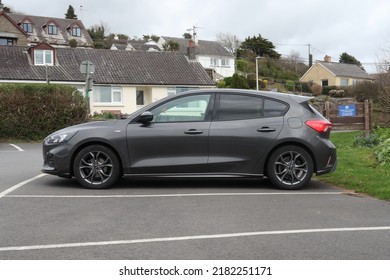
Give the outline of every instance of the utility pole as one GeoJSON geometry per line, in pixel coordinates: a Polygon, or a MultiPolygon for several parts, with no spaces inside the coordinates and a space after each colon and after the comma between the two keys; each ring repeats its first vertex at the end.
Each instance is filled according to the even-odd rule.
{"type": "Polygon", "coordinates": [[[311,67],[313,63],[313,58],[311,52],[311,46],[312,45],[308,44],[308,55],[309,63],[309,67],[311,67]]]}

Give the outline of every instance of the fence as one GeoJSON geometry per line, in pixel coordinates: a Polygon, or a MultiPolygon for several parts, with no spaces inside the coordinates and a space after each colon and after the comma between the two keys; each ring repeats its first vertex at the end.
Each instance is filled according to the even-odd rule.
{"type": "Polygon", "coordinates": [[[325,117],[332,122],[333,126],[333,130],[337,131],[340,130],[364,130],[367,137],[371,128],[371,104],[367,99],[363,102],[356,102],[352,99],[339,99],[331,102],[326,100],[325,104],[325,117]]]}

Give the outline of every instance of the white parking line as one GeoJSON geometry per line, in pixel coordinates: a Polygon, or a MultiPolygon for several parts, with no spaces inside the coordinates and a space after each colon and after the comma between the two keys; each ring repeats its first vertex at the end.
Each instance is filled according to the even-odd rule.
{"type": "Polygon", "coordinates": [[[259,196],[282,195],[339,195],[345,192],[284,192],[262,193],[253,193],[249,192],[247,193],[193,193],[185,194],[187,193],[175,194],[161,194],[129,195],[8,195],[7,198],[145,198],[168,197],[186,197],[209,196],[259,196]]]}
{"type": "Polygon", "coordinates": [[[217,239],[226,238],[243,237],[254,236],[275,235],[299,234],[316,233],[348,232],[382,231],[390,231],[390,226],[381,226],[379,227],[366,227],[344,228],[335,228],[313,229],[288,230],[272,231],[245,232],[241,233],[216,234],[212,235],[197,235],[193,236],[171,237],[162,238],[140,239],[126,240],[93,242],[77,243],[67,243],[59,244],[39,245],[23,246],[5,247],[0,247],[0,252],[9,251],[24,251],[31,250],[54,249],[78,247],[104,246],[111,245],[116,245],[135,244],[146,243],[165,242],[210,239],[217,239]]]}
{"type": "Polygon", "coordinates": [[[21,187],[37,179],[47,175],[48,174],[41,174],[34,177],[24,181],[16,185],[15,185],[8,189],[0,193],[0,198],[1,198],[12,192],[21,187]]]}
{"type": "Polygon", "coordinates": [[[23,152],[24,150],[18,146],[14,144],[8,144],[13,147],[19,151],[23,152]]]}

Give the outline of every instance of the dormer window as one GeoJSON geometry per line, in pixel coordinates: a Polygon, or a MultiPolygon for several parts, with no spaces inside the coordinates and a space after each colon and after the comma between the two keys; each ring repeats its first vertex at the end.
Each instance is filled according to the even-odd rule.
{"type": "Polygon", "coordinates": [[[75,37],[81,37],[81,30],[79,26],[73,26],[71,30],[71,35],[75,37]]]}
{"type": "Polygon", "coordinates": [[[47,30],[48,34],[53,35],[57,35],[58,33],[58,29],[56,25],[54,24],[50,24],[47,26],[47,30]]]}
{"type": "Polygon", "coordinates": [[[27,33],[32,33],[33,31],[32,23],[27,21],[23,23],[22,24],[22,29],[27,33]]]}
{"type": "Polygon", "coordinates": [[[42,43],[30,48],[28,51],[30,54],[33,65],[41,66],[42,65],[47,65],[51,66],[55,65],[55,48],[46,43],[42,43]]]}
{"type": "Polygon", "coordinates": [[[34,64],[37,65],[53,65],[53,51],[51,50],[34,50],[34,64]]]}

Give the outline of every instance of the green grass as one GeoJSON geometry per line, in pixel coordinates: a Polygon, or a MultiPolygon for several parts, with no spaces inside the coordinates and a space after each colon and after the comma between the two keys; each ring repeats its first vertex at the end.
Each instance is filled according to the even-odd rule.
{"type": "Polygon", "coordinates": [[[361,147],[355,147],[353,143],[356,136],[360,134],[360,132],[340,132],[331,134],[331,141],[337,146],[338,164],[336,171],[330,174],[316,177],[317,180],[329,183],[333,185],[354,191],[358,193],[363,193],[381,199],[390,201],[390,162],[380,166],[374,154],[373,148],[361,147]]]}

